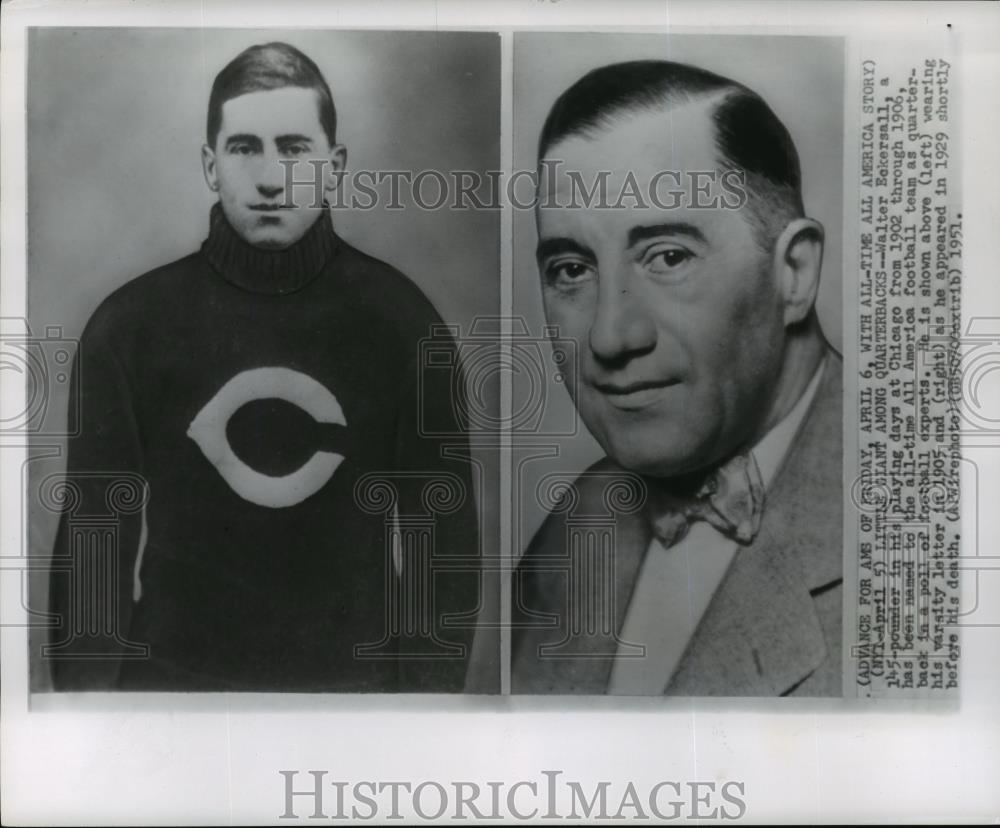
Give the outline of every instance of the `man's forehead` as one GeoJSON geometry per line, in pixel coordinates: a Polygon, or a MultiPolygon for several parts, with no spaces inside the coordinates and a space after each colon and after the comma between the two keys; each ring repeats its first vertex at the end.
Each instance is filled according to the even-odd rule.
{"type": "Polygon", "coordinates": [[[223,105],[221,129],[225,134],[246,133],[266,136],[294,132],[308,135],[323,132],[319,117],[318,95],[313,89],[298,87],[284,87],[279,89],[254,91],[226,100],[223,105]]]}
{"type": "MultiPolygon", "coordinates": [[[[571,238],[590,239],[597,243],[601,239],[620,247],[630,247],[649,235],[680,236],[701,244],[716,244],[724,231],[736,232],[732,225],[733,212],[716,209],[691,209],[684,206],[668,209],[636,204],[633,199],[623,198],[620,208],[612,208],[597,206],[581,209],[568,209],[564,207],[543,207],[535,210],[540,241],[551,238],[571,238]]],[[[612,202],[619,196],[616,192],[609,195],[612,202]]]]}
{"type": "MultiPolygon", "coordinates": [[[[631,111],[618,114],[607,124],[585,134],[572,134],[554,144],[547,150],[543,166],[548,165],[555,173],[554,179],[559,189],[568,186],[573,175],[593,176],[600,172],[606,173],[610,181],[623,181],[630,174],[647,180],[661,171],[691,172],[697,170],[711,171],[718,167],[714,125],[711,114],[715,101],[703,98],[652,110],[631,111]]],[[[543,174],[540,183],[544,187],[550,180],[543,174]]]]}
{"type": "Polygon", "coordinates": [[[626,113],[592,134],[570,136],[552,146],[539,173],[539,199],[536,217],[541,238],[587,238],[596,243],[603,237],[617,245],[631,246],[635,231],[684,236],[699,244],[721,245],[727,235],[743,238],[742,211],[723,206],[713,111],[715,100],[703,98],[666,108],[626,113]],[[599,185],[606,196],[597,195],[599,185]]]}

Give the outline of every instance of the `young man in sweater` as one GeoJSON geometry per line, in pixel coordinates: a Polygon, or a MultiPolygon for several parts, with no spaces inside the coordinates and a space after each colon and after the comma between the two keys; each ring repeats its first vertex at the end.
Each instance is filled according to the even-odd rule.
{"type": "Polygon", "coordinates": [[[469,464],[455,458],[467,443],[445,371],[421,372],[421,341],[454,349],[431,303],[405,275],[347,245],[334,231],[327,205],[316,203],[311,187],[285,187],[322,170],[325,193],[333,192],[347,154],[336,140],[336,112],[329,88],[313,61],[286,43],[247,48],[218,74],[211,92],[202,161],[206,183],[220,198],[211,210],[209,234],[199,251],[126,283],[99,306],[84,330],[74,376],[82,414],[69,448],[66,490],[77,514],[98,515],[121,506],[110,553],[64,514],[56,542],[49,608],[62,620],[47,648],[56,689],[392,691],[461,691],[473,632],[467,623],[478,605],[478,533],[469,464]],[[442,567],[444,556],[465,558],[465,566],[442,567]]]}

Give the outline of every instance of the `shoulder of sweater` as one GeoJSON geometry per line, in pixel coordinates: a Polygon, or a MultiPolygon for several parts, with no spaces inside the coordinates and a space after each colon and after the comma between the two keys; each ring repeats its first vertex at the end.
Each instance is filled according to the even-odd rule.
{"type": "Polygon", "coordinates": [[[176,302],[178,291],[185,291],[190,287],[183,282],[189,281],[194,282],[198,276],[199,257],[196,252],[146,272],[123,283],[104,298],[91,315],[84,331],[84,338],[111,337],[123,333],[129,328],[145,326],[152,316],[161,314],[166,303],[176,302]]]}
{"type": "Polygon", "coordinates": [[[356,248],[341,238],[339,251],[334,266],[350,277],[351,286],[360,291],[370,293],[383,300],[388,297],[394,314],[405,314],[440,325],[441,318],[434,305],[419,286],[408,276],[395,267],[356,248]]]}

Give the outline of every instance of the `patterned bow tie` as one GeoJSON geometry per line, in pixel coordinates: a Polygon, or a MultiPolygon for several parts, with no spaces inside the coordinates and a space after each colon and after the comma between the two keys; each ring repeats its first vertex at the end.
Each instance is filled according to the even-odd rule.
{"type": "Polygon", "coordinates": [[[666,548],[682,540],[688,532],[692,523],[699,520],[707,522],[727,537],[744,544],[751,542],[759,530],[764,504],[764,485],[760,471],[752,454],[748,453],[733,458],[707,477],[692,496],[669,491],[663,486],[650,486],[649,512],[653,533],[666,548]]]}

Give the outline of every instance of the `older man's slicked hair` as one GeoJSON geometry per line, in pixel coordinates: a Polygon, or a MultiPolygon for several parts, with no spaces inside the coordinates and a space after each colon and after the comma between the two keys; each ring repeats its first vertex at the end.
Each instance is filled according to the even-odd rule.
{"type": "Polygon", "coordinates": [[[804,215],[799,156],[787,129],[758,94],[734,81],[690,65],[658,60],[641,60],[610,65],[593,70],[576,82],[556,100],[541,130],[538,152],[540,162],[559,141],[577,134],[588,138],[615,125],[621,117],[637,112],[654,111],[699,100],[712,101],[711,115],[715,129],[719,166],[743,171],[758,245],[767,251],[790,220],[804,215]]]}
{"type": "Polygon", "coordinates": [[[214,81],[209,99],[207,123],[207,137],[209,146],[214,148],[221,125],[223,105],[226,101],[248,93],[292,87],[311,89],[316,93],[320,123],[331,145],[336,143],[337,116],[330,88],[316,64],[298,49],[282,41],[250,46],[239,54],[219,72],[214,81]]]}

